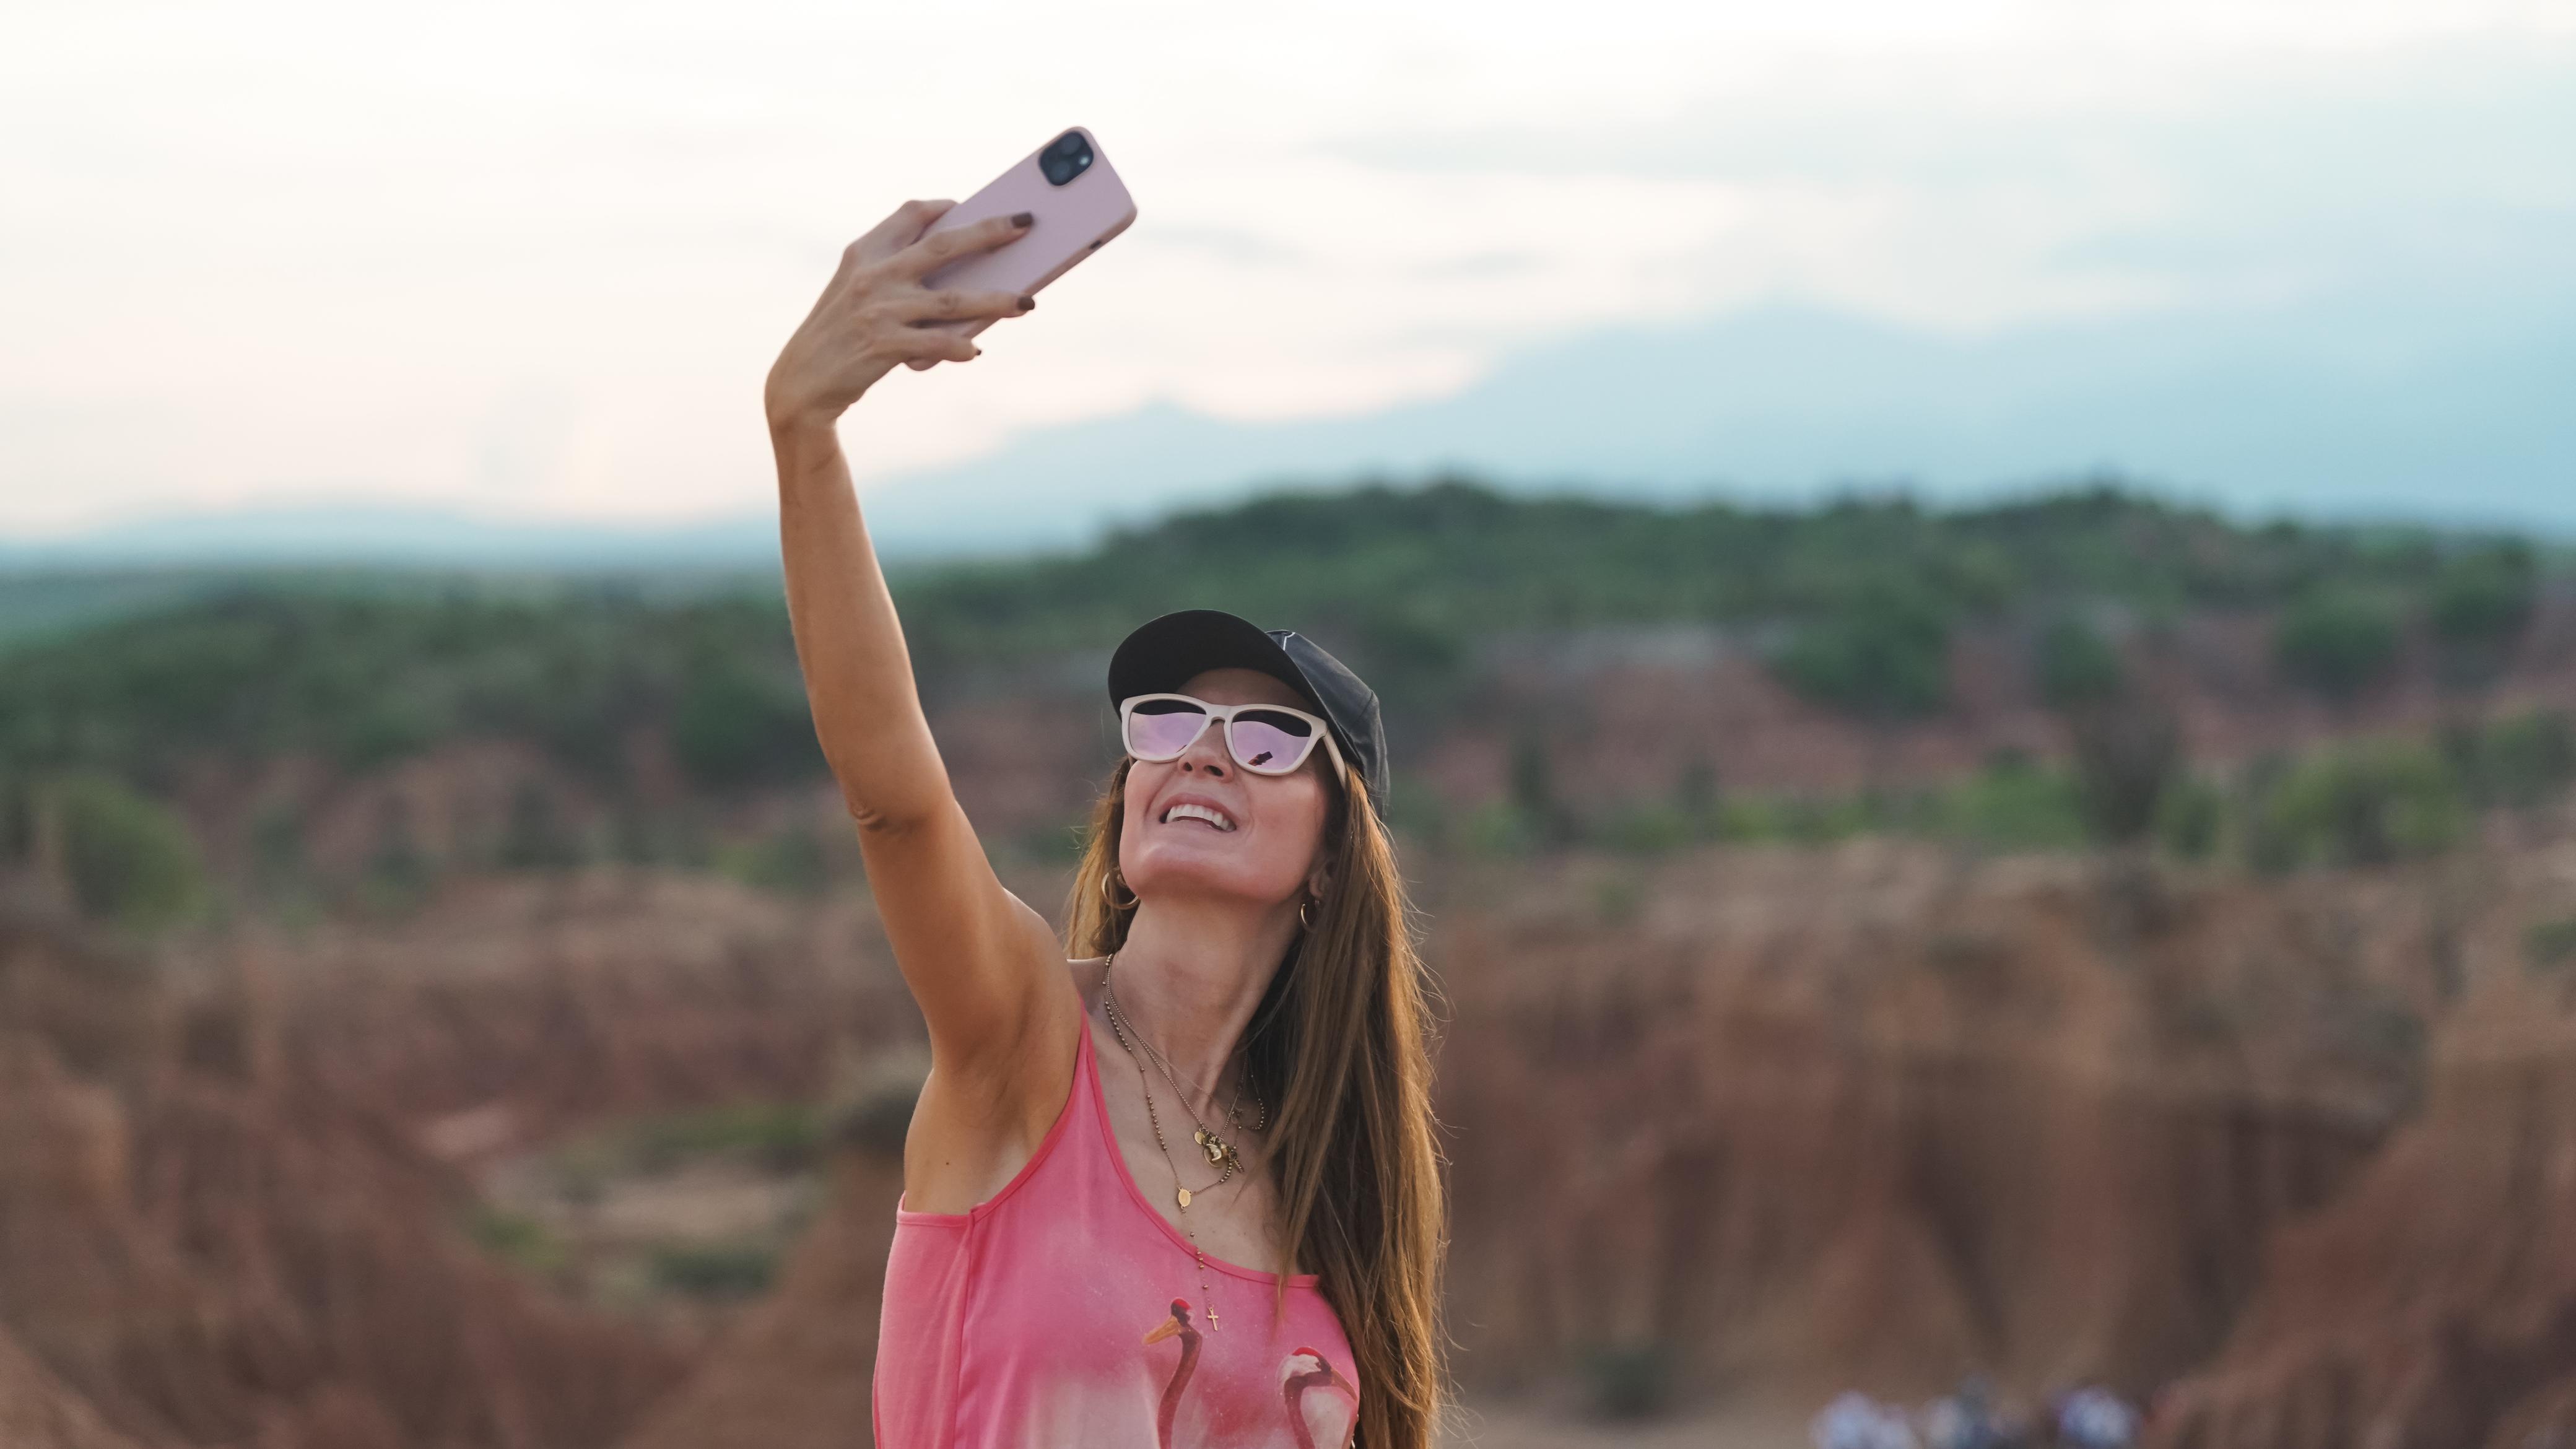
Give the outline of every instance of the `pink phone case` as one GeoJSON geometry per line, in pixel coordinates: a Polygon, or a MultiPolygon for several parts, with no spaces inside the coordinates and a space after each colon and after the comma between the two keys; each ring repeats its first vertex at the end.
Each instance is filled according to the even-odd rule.
{"type": "MultiPolygon", "coordinates": [[[[1058,135],[942,216],[928,231],[937,232],[996,216],[1028,212],[1036,218],[1028,233],[994,251],[961,260],[925,277],[926,286],[964,290],[990,290],[1034,294],[1129,226],[1136,219],[1137,208],[1106,154],[1087,130],[1078,126],[1058,135]],[[1061,186],[1049,180],[1040,159],[1073,134],[1088,142],[1094,160],[1061,186]]],[[[972,335],[990,324],[990,319],[943,324],[972,335]]]]}

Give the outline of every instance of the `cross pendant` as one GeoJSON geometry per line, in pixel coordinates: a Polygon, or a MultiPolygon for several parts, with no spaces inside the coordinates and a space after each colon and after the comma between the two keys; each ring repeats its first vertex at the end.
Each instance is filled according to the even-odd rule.
{"type": "Polygon", "coordinates": [[[1211,1302],[1207,1315],[1210,1330],[1214,1331],[1220,1328],[1218,1313],[1211,1302]]]}

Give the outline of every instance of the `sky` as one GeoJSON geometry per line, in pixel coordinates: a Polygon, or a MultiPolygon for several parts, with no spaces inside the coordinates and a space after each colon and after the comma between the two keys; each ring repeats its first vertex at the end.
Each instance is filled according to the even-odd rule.
{"type": "Polygon", "coordinates": [[[16,0],[0,62],[0,538],[39,539],[134,519],[290,505],[433,506],[496,519],[661,524],[756,511],[770,493],[761,377],[850,240],[907,196],[961,197],[1071,123],[1091,127],[1139,201],[1136,227],[989,334],[977,363],[889,379],[843,425],[862,484],[993,455],[1046,429],[1162,406],[1248,424],[1360,417],[1449,397],[1565,339],[1793,304],[1965,340],[2099,319],[2243,315],[2361,299],[2398,319],[2520,314],[2576,300],[2576,0],[1759,3],[1092,5],[769,3],[142,4],[16,0]]]}

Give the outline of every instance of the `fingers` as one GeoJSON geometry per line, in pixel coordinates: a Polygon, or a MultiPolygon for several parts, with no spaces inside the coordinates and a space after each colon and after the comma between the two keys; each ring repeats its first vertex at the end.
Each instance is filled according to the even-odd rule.
{"type": "Polygon", "coordinates": [[[951,200],[916,200],[906,201],[870,230],[849,244],[844,253],[841,270],[845,274],[857,266],[880,261],[895,255],[918,240],[931,225],[956,204],[951,200]]]}
{"type": "Polygon", "coordinates": [[[1018,316],[1034,308],[1034,298],[1009,291],[914,290],[891,303],[888,310],[893,317],[909,323],[989,319],[1018,316]]]}
{"type": "Polygon", "coordinates": [[[902,248],[892,259],[889,267],[898,274],[918,278],[962,256],[994,250],[1024,235],[1035,219],[1024,211],[1013,216],[989,218],[962,226],[930,233],[902,248]]]}
{"type": "Polygon", "coordinates": [[[951,330],[932,328],[907,328],[894,345],[909,367],[924,369],[942,361],[966,362],[979,355],[981,350],[970,338],[951,330]]]}

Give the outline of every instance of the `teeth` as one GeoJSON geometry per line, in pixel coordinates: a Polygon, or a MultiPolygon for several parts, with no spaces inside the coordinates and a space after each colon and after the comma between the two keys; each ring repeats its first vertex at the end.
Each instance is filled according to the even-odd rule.
{"type": "Polygon", "coordinates": [[[1182,818],[1197,818],[1208,822],[1224,833],[1235,830],[1235,824],[1221,813],[1208,807],[1192,803],[1182,803],[1168,809],[1163,818],[1164,824],[1182,818]]]}

